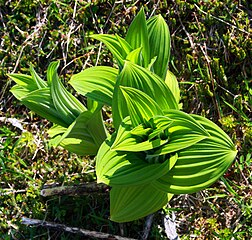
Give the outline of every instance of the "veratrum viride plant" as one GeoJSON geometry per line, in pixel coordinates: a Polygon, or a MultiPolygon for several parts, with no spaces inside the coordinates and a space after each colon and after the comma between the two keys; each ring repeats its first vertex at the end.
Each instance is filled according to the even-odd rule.
{"type": "Polygon", "coordinates": [[[87,100],[85,105],[68,92],[59,79],[57,74],[58,62],[50,63],[47,73],[47,81],[42,80],[31,66],[31,76],[20,74],[12,74],[8,75],[17,83],[11,90],[15,97],[33,111],[54,123],[49,132],[52,138],[51,143],[56,146],[60,145],[68,150],[81,155],[96,155],[96,171],[98,183],[104,183],[111,186],[110,197],[110,210],[111,220],[118,222],[126,222],[141,218],[158,210],[168,203],[174,194],[184,194],[197,192],[208,187],[223,175],[234,159],[237,152],[234,145],[228,136],[214,123],[203,117],[186,113],[180,110],[180,94],[177,79],[168,69],[170,54],[170,36],[168,27],[161,15],[154,16],[147,20],[142,8],[130,26],[125,39],[117,35],[101,34],[90,36],[102,42],[112,53],[118,67],[98,66],[89,68],[73,76],[69,82],[78,93],[84,95],[87,100]],[[101,111],[103,105],[112,107],[114,131],[111,135],[104,127],[101,111]]]}

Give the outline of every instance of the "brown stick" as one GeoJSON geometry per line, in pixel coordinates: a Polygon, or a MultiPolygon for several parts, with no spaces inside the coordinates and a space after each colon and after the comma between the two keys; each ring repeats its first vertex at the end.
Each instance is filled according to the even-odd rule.
{"type": "Polygon", "coordinates": [[[23,217],[22,220],[22,224],[27,225],[31,225],[40,226],[48,228],[52,228],[65,231],[68,232],[78,234],[82,234],[82,235],[94,238],[106,239],[113,240],[135,240],[137,239],[130,238],[126,238],[119,236],[101,232],[93,231],[91,231],[75,227],[70,227],[63,224],[58,224],[53,222],[43,221],[45,220],[34,219],[23,217]]]}
{"type": "Polygon", "coordinates": [[[41,196],[45,197],[57,195],[63,196],[61,195],[71,195],[69,196],[78,195],[86,195],[92,193],[104,193],[108,192],[109,188],[105,185],[92,182],[93,183],[87,183],[78,185],[70,186],[62,186],[52,187],[46,188],[41,190],[41,196]]]}

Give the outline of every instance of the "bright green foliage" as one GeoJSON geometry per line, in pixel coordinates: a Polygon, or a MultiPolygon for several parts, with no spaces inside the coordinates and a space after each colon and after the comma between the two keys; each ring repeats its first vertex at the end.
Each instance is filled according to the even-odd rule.
{"type": "Polygon", "coordinates": [[[156,60],[153,65],[154,72],[158,75],[163,79],[165,79],[166,73],[168,66],[170,55],[170,35],[168,27],[165,21],[161,15],[158,15],[151,18],[147,21],[148,35],[149,39],[149,43],[151,47],[150,57],[151,59],[157,56],[156,60]]]}
{"type": "Polygon", "coordinates": [[[30,67],[31,76],[20,74],[12,74],[8,75],[17,83],[11,90],[14,95],[26,106],[39,115],[47,119],[55,124],[49,132],[52,138],[51,144],[55,146],[59,145],[72,152],[82,155],[95,155],[100,145],[107,136],[101,116],[101,106],[93,101],[89,109],[89,110],[75,97],[69,92],[68,92],[59,79],[57,71],[60,62],[52,62],[49,66],[47,72],[47,82],[41,79],[32,67],[30,67]]]}
{"type": "Polygon", "coordinates": [[[178,82],[175,75],[170,71],[168,70],[166,73],[165,83],[167,84],[169,88],[172,92],[175,98],[177,103],[179,103],[180,99],[180,91],[178,82]]]}
{"type": "Polygon", "coordinates": [[[114,186],[110,193],[110,198],[111,210],[110,208],[111,216],[111,220],[118,222],[125,222],[130,221],[136,219],[135,211],[139,214],[139,218],[143,217],[149,214],[150,211],[155,212],[161,208],[158,206],[163,206],[171,199],[173,195],[162,192],[158,190],[151,185],[147,184],[148,185],[143,185],[130,187],[114,186]],[[141,205],[139,205],[139,201],[141,201],[141,205]],[[143,198],[146,201],[142,201],[143,198]]]}
{"type": "MultiPolygon", "coordinates": [[[[163,206],[162,201],[156,203],[159,207],[151,201],[147,204],[146,200],[149,193],[148,186],[155,189],[158,198],[162,199],[165,194],[180,194],[196,192],[211,185],[225,172],[232,162],[236,154],[236,151],[228,136],[216,125],[210,121],[198,116],[191,116],[177,110],[167,110],[162,117],[157,115],[154,118],[144,119],[136,128],[127,117],[121,124],[117,132],[112,137],[105,141],[99,150],[97,157],[97,172],[98,182],[103,182],[113,187],[121,187],[131,192],[127,203],[137,205],[133,215],[131,207],[124,203],[123,209],[116,207],[111,214],[113,220],[115,214],[116,221],[129,221],[141,217],[142,211],[141,206],[145,204],[145,212],[149,214],[163,206]],[[138,195],[139,191],[146,192],[141,199],[138,195]],[[133,188],[129,190],[130,186],[139,186],[134,188],[136,192],[133,192],[133,188]],[[124,215],[119,219],[122,210],[124,215]]],[[[143,116],[146,110],[139,108],[139,112],[143,111],[143,116]]],[[[134,108],[141,106],[134,104],[134,108]]],[[[117,196],[121,199],[124,196],[117,196]]]]}
{"type": "Polygon", "coordinates": [[[77,74],[73,75],[73,76],[69,82],[74,88],[77,92],[91,99],[106,105],[111,106],[112,106],[112,102],[113,92],[118,72],[118,70],[114,68],[105,66],[95,66],[97,67],[92,67],[87,69],[77,74]]]}
{"type": "Polygon", "coordinates": [[[115,35],[93,35],[92,37],[103,42],[112,53],[118,64],[118,70],[110,67],[93,67],[73,76],[70,83],[76,91],[87,97],[87,108],[65,89],[58,78],[57,71],[58,63],[53,63],[49,66],[47,77],[47,83],[43,82],[31,69],[32,77],[19,76],[17,83],[19,88],[14,87],[13,92],[19,99],[36,112],[52,121],[58,118],[57,113],[64,124],[55,121],[58,125],[51,129],[50,133],[53,138],[53,144],[59,144],[71,151],[81,154],[96,154],[96,168],[97,180],[111,186],[111,219],[118,222],[130,221],[143,217],[160,209],[169,201],[173,194],[181,194],[197,192],[213,184],[227,169],[235,157],[237,152],[231,140],[217,125],[202,117],[185,113],[179,110],[180,94],[176,77],[167,69],[170,55],[170,37],[168,28],[161,15],[152,17],[147,22],[142,8],[130,26],[125,39],[115,35]],[[112,106],[112,115],[115,132],[107,137],[100,111],[102,105],[112,106]],[[32,101],[24,101],[27,96],[20,92],[21,87],[32,94],[36,93],[32,101]],[[45,99],[37,94],[37,91],[45,91],[45,99]],[[45,107],[53,109],[47,114],[45,107]],[[33,82],[28,88],[28,81],[33,82]],[[40,99],[39,105],[35,99],[40,99]]]}
{"type": "Polygon", "coordinates": [[[118,63],[119,67],[122,68],[123,66],[123,60],[126,59],[127,55],[131,52],[132,48],[131,47],[125,40],[120,37],[116,35],[103,34],[99,35],[93,34],[95,35],[91,35],[91,37],[103,42],[113,54],[118,63]]]}
{"type": "Polygon", "coordinates": [[[142,52],[144,67],[147,67],[150,61],[150,47],[148,39],[148,35],[147,24],[143,8],[142,8],[134,19],[129,28],[126,37],[126,41],[131,45],[133,49],[142,48],[142,52]]]}

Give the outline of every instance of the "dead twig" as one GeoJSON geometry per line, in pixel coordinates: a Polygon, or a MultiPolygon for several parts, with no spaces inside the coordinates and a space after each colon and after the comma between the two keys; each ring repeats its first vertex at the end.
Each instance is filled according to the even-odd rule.
{"type": "Polygon", "coordinates": [[[195,45],[191,36],[187,30],[186,29],[183,23],[182,22],[181,18],[180,17],[179,11],[176,9],[175,12],[177,14],[178,18],[179,21],[181,26],[182,26],[182,28],[186,34],[189,41],[192,49],[195,51],[196,47],[195,49],[195,45]]]}
{"type": "Polygon", "coordinates": [[[58,195],[60,196],[67,195],[71,196],[76,195],[86,195],[92,193],[107,193],[109,189],[106,185],[101,184],[97,184],[93,182],[94,183],[88,183],[72,186],[62,186],[52,187],[46,188],[41,190],[41,196],[46,197],[58,195]]]}
{"type": "Polygon", "coordinates": [[[154,216],[154,214],[151,214],[147,216],[145,223],[145,227],[143,233],[142,240],[147,240],[149,235],[149,233],[151,229],[152,224],[154,216]]]}
{"type": "Polygon", "coordinates": [[[102,239],[119,240],[135,240],[132,238],[126,238],[119,236],[101,232],[93,231],[88,230],[75,227],[70,227],[66,225],[62,224],[55,223],[37,219],[33,219],[24,217],[22,219],[22,224],[26,225],[39,226],[45,227],[47,228],[51,228],[67,232],[76,234],[80,234],[89,237],[102,239]]]}

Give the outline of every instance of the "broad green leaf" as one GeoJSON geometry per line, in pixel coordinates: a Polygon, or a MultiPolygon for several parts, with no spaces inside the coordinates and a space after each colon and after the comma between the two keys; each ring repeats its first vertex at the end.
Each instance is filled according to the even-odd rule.
{"type": "Polygon", "coordinates": [[[101,120],[101,115],[100,111],[94,112],[85,111],[78,116],[74,122],[70,125],[62,136],[58,138],[58,142],[54,141],[54,146],[59,144],[66,149],[71,152],[81,155],[96,155],[97,152],[100,146],[107,136],[106,131],[101,120]]]}
{"type": "Polygon", "coordinates": [[[116,34],[115,35],[118,41],[121,46],[123,59],[125,60],[125,57],[133,50],[129,43],[123,38],[116,34]]]}
{"type": "MultiPolygon", "coordinates": [[[[198,122],[190,115],[178,110],[171,109],[166,111],[164,117],[154,118],[154,120],[158,123],[157,128],[162,128],[165,130],[164,137],[168,139],[168,143],[161,146],[157,149],[155,149],[152,153],[148,155],[147,160],[157,156],[172,153],[191,146],[211,136],[205,129],[204,129],[202,125],[198,122]],[[170,125],[165,122],[169,123],[170,120],[170,125]]],[[[149,137],[149,140],[152,136],[153,132],[149,137]]]]}
{"type": "Polygon", "coordinates": [[[168,87],[161,78],[144,68],[128,61],[126,61],[123,69],[118,77],[115,87],[114,91],[112,104],[113,114],[113,120],[116,129],[119,125],[123,118],[127,116],[127,110],[123,110],[123,104],[124,104],[120,98],[121,94],[120,86],[130,87],[135,88],[145,93],[156,102],[160,109],[164,110],[169,109],[178,109],[178,105],[172,93],[168,87]]]}
{"type": "Polygon", "coordinates": [[[143,8],[141,8],[141,9],[137,15],[132,22],[129,28],[126,36],[126,40],[130,45],[133,49],[142,48],[142,52],[144,64],[144,67],[147,67],[150,61],[150,48],[148,38],[147,24],[143,8]]]}
{"type": "Polygon", "coordinates": [[[53,138],[59,135],[62,135],[65,131],[66,133],[67,128],[60,125],[55,124],[46,132],[48,133],[50,138],[53,138]]]}
{"type": "Polygon", "coordinates": [[[143,92],[137,89],[132,88],[130,87],[126,87],[120,86],[119,89],[118,94],[118,98],[120,101],[118,104],[118,111],[124,118],[128,115],[130,116],[133,127],[135,127],[140,124],[146,122],[155,115],[162,114],[162,110],[160,109],[158,105],[153,99],[143,92]],[[124,112],[127,111],[127,115],[125,117],[124,112]]]}
{"type": "MultiPolygon", "coordinates": [[[[191,116],[191,115],[179,110],[174,109],[164,110],[164,115],[169,118],[173,121],[173,126],[182,126],[190,129],[195,132],[206,136],[210,136],[210,135],[206,129],[202,126],[200,122],[195,120],[195,118],[191,116]]],[[[170,128],[170,132],[172,132],[174,130],[170,128]]],[[[175,132],[176,129],[174,129],[175,132]]]]}
{"type": "Polygon", "coordinates": [[[108,138],[101,146],[98,152],[96,160],[96,165],[97,181],[113,186],[116,185],[124,185],[122,186],[136,185],[150,183],[150,182],[159,178],[168,172],[173,166],[177,158],[176,155],[170,158],[166,158],[163,163],[159,163],[151,164],[144,161],[145,156],[144,152],[135,153],[129,152],[120,152],[111,150],[110,147],[113,143],[108,138]]]}
{"type": "Polygon", "coordinates": [[[158,149],[151,154],[150,155],[149,154],[147,159],[152,159],[150,158],[156,157],[160,155],[163,155],[176,152],[180,150],[191,146],[207,138],[207,136],[205,136],[197,134],[190,133],[190,129],[189,131],[177,131],[167,139],[168,143],[163,145],[158,149]]]}
{"type": "Polygon", "coordinates": [[[26,97],[26,95],[33,91],[31,91],[26,88],[23,87],[16,84],[16,85],[12,87],[10,91],[17,99],[21,101],[22,99],[22,98],[26,97]]]}
{"type": "Polygon", "coordinates": [[[126,58],[126,57],[128,54],[132,49],[130,45],[122,38],[116,35],[104,34],[94,34],[89,37],[91,37],[100,41],[104,43],[109,50],[110,50],[114,57],[117,61],[120,69],[121,67],[122,69],[124,62],[123,62],[126,58]]]}
{"type": "Polygon", "coordinates": [[[173,195],[162,192],[153,187],[149,184],[145,185],[125,187],[117,186],[113,186],[110,192],[110,210],[111,220],[117,222],[127,222],[135,220],[146,216],[157,211],[169,202],[173,195]]]}
{"type": "MultiPolygon", "coordinates": [[[[165,116],[173,122],[167,125],[166,137],[168,139],[168,143],[162,146],[156,150],[152,153],[148,155],[148,158],[152,159],[151,158],[170,153],[175,152],[193,145],[201,141],[206,138],[210,137],[210,134],[204,129],[202,125],[198,122],[190,115],[178,110],[173,109],[165,111],[165,116]]],[[[165,118],[163,121],[165,122],[165,118]]]]}
{"type": "Polygon", "coordinates": [[[175,76],[171,71],[167,70],[166,79],[165,77],[165,82],[168,86],[169,88],[172,92],[175,98],[177,103],[179,103],[180,99],[180,91],[178,82],[175,76]]]}
{"type": "Polygon", "coordinates": [[[59,65],[59,62],[54,62],[49,65],[47,72],[48,70],[48,82],[50,82],[51,98],[52,96],[53,103],[55,107],[63,119],[69,124],[70,124],[78,117],[81,112],[86,111],[86,109],[82,103],[70,93],[68,92],[59,79],[57,72],[57,69],[59,65]]]}
{"type": "Polygon", "coordinates": [[[216,141],[220,140],[223,145],[223,148],[225,145],[228,149],[232,149],[235,150],[235,147],[232,141],[228,135],[218,126],[214,123],[208,119],[198,115],[191,114],[192,117],[199,123],[203,126],[212,137],[216,137],[215,141],[216,141]]]}
{"type": "Polygon", "coordinates": [[[38,88],[35,81],[33,80],[32,76],[27,75],[23,74],[17,74],[13,73],[15,74],[8,74],[9,77],[14,81],[15,81],[18,86],[23,87],[23,88],[29,90],[27,91],[31,92],[38,89],[38,88]]]}
{"type": "Polygon", "coordinates": [[[60,139],[61,139],[62,135],[66,132],[67,128],[60,125],[55,124],[46,132],[48,133],[50,138],[49,142],[49,146],[57,147],[60,139]]]}
{"type": "Polygon", "coordinates": [[[168,26],[162,16],[160,14],[151,18],[147,21],[147,25],[149,41],[149,46],[151,50],[150,53],[150,58],[157,57],[156,60],[153,65],[154,72],[163,79],[165,79],[166,74],[168,66],[168,64],[170,56],[170,33],[168,27],[168,26]]]}
{"type": "Polygon", "coordinates": [[[52,122],[63,126],[67,128],[68,124],[59,112],[55,109],[50,93],[50,89],[48,88],[43,88],[32,92],[22,98],[22,103],[26,106],[31,110],[36,113],[42,117],[47,119],[52,122]]]}
{"type": "Polygon", "coordinates": [[[45,82],[47,81],[42,80],[36,72],[32,66],[31,64],[30,67],[30,72],[33,79],[36,83],[38,89],[48,87],[47,83],[45,82]]]}
{"type": "Polygon", "coordinates": [[[82,139],[74,137],[70,137],[70,136],[60,142],[60,146],[62,146],[62,147],[70,152],[75,153],[81,156],[91,155],[92,156],[96,154],[98,149],[98,146],[97,146],[91,141],[87,139],[82,139]]]}
{"type": "Polygon", "coordinates": [[[143,66],[143,60],[141,55],[142,49],[143,48],[138,48],[134,50],[133,50],[127,55],[126,60],[127,60],[138,65],[143,66]]]}
{"type": "Polygon", "coordinates": [[[233,161],[236,155],[237,151],[231,149],[227,149],[220,144],[216,144],[215,139],[210,137],[201,141],[193,145],[178,152],[178,159],[175,165],[172,170],[163,177],[152,183],[156,188],[165,192],[168,192],[176,194],[180,194],[191,193],[196,192],[208,187],[216,181],[221,176],[222,176],[233,161]]]}
{"type": "Polygon", "coordinates": [[[163,116],[157,115],[148,121],[147,125],[148,125],[154,130],[149,134],[148,139],[150,140],[156,137],[161,134],[164,135],[161,137],[168,139],[167,130],[171,124],[174,122],[171,119],[166,116],[163,116]]]}
{"type": "Polygon", "coordinates": [[[47,77],[47,82],[49,86],[51,85],[54,75],[58,74],[57,73],[57,70],[59,66],[60,61],[59,63],[59,61],[54,61],[50,63],[47,69],[47,73],[46,71],[47,77]]]}
{"type": "Polygon", "coordinates": [[[99,102],[99,103],[111,106],[112,104],[112,98],[118,70],[114,68],[106,66],[98,66],[94,67],[88,68],[81,72],[72,76],[70,81],[69,82],[78,93],[83,95],[89,98],[99,102]]]}

